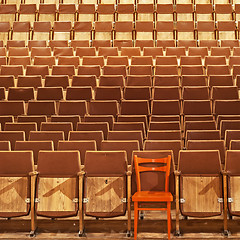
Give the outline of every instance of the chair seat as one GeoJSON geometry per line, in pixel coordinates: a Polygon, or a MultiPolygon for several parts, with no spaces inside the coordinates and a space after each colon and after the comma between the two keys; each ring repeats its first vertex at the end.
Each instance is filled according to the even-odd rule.
{"type": "Polygon", "coordinates": [[[169,192],[151,191],[142,191],[140,192],[136,192],[132,197],[132,201],[145,202],[160,202],[173,201],[173,197],[171,193],[169,192]]]}

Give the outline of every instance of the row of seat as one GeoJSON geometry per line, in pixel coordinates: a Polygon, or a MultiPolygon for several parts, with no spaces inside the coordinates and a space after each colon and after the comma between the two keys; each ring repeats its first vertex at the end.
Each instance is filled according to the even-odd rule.
{"type": "Polygon", "coordinates": [[[137,4],[135,9],[134,4],[80,4],[77,6],[74,3],[70,4],[59,4],[58,6],[55,4],[40,4],[37,8],[37,4],[20,4],[18,12],[16,5],[5,4],[0,5],[0,21],[6,21],[6,16],[11,17],[11,24],[14,20],[23,21],[27,21],[34,22],[35,20],[40,21],[64,21],[136,21],[134,20],[143,21],[200,21],[213,20],[217,21],[230,20],[239,20],[240,8],[240,4],[231,5],[230,3],[226,4],[196,4],[195,6],[192,4],[157,4],[155,7],[154,4],[137,4]]]}
{"type": "MultiPolygon", "coordinates": [[[[128,222],[127,227],[129,235],[131,230],[131,195],[136,192],[135,176],[131,177],[133,170],[128,170],[125,151],[86,151],[84,168],[81,167],[79,151],[40,151],[38,155],[38,162],[37,171],[34,170],[32,151],[0,151],[1,178],[7,190],[1,192],[1,200],[5,198],[11,190],[11,203],[1,205],[0,217],[8,218],[31,215],[31,237],[35,234],[37,224],[36,217],[58,218],[79,216],[79,236],[83,236],[84,216],[101,217],[113,217],[125,215],[128,209],[128,222]],[[103,196],[99,196],[99,191],[104,192],[103,196]],[[85,191],[83,195],[83,179],[85,191]],[[20,195],[17,193],[24,188],[20,195]],[[16,181],[8,181],[12,178],[16,181]],[[131,180],[133,184],[131,189],[131,180]]],[[[227,151],[224,172],[221,166],[219,151],[215,150],[206,151],[194,150],[188,150],[179,152],[178,167],[176,172],[173,158],[170,171],[170,191],[174,193],[176,188],[176,230],[179,235],[179,215],[190,217],[209,217],[222,215],[224,219],[224,231],[227,236],[227,212],[232,216],[239,216],[238,201],[238,191],[234,188],[238,184],[239,172],[239,166],[238,162],[240,151],[234,150],[227,151]],[[177,184],[174,188],[174,171],[177,184]],[[213,188],[209,188],[209,183],[213,188]]],[[[146,173],[141,182],[146,190],[154,189],[161,192],[165,184],[160,175],[153,175],[146,173]]],[[[171,151],[134,151],[134,155],[144,158],[160,158],[172,155],[171,151]]]]}
{"type": "Polygon", "coordinates": [[[96,87],[94,91],[93,91],[92,87],[67,87],[65,92],[62,87],[38,87],[37,90],[36,95],[33,87],[9,87],[8,91],[5,90],[5,88],[0,87],[0,100],[21,100],[25,101],[34,100],[81,100],[89,101],[96,100],[115,100],[119,102],[123,100],[149,100],[147,101],[156,100],[183,100],[181,101],[190,100],[230,100],[239,99],[238,87],[234,86],[213,86],[210,92],[209,88],[205,86],[197,87],[183,87],[182,89],[178,87],[156,87],[152,88],[148,87],[126,86],[123,91],[120,87],[96,87]]]}

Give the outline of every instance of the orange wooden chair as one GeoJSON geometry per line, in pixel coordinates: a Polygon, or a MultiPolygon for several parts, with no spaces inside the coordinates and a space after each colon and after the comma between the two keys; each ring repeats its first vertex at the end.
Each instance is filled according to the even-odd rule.
{"type": "Polygon", "coordinates": [[[171,202],[173,201],[173,197],[169,190],[169,178],[170,170],[171,156],[169,155],[168,157],[159,159],[152,159],[140,158],[135,155],[134,157],[134,161],[136,173],[137,188],[137,192],[132,196],[132,200],[134,203],[134,240],[138,239],[137,238],[137,228],[138,224],[139,210],[155,210],[167,211],[168,231],[168,239],[170,239],[171,225],[171,202]],[[165,173],[165,184],[164,191],[141,191],[141,184],[140,173],[144,172],[161,172],[165,173]],[[156,203],[162,202],[166,202],[167,206],[166,208],[139,207],[139,202],[149,203],[158,202],[156,203]]]}

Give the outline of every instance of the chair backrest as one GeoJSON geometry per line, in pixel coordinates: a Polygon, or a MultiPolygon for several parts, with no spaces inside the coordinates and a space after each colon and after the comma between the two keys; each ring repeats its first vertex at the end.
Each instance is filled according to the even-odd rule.
{"type": "Polygon", "coordinates": [[[134,161],[136,173],[137,185],[137,190],[138,192],[141,191],[141,186],[140,173],[147,172],[164,172],[165,174],[165,192],[167,192],[169,188],[169,178],[170,170],[171,156],[169,155],[165,158],[153,159],[143,158],[137,157],[137,155],[134,156],[134,161]],[[143,164],[156,164],[160,164],[162,165],[160,166],[147,166],[143,164]],[[163,163],[164,166],[162,166],[163,163]]]}

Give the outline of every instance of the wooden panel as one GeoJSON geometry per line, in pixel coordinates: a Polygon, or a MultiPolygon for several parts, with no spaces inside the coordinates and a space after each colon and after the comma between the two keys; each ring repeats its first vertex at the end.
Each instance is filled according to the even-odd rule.
{"type": "Polygon", "coordinates": [[[153,33],[151,32],[138,32],[136,33],[137,35],[136,39],[141,40],[153,40],[153,33]]]}
{"type": "Polygon", "coordinates": [[[33,40],[50,40],[50,35],[47,31],[46,33],[44,32],[34,32],[33,35],[33,40]]]}
{"type": "Polygon", "coordinates": [[[209,21],[213,20],[212,14],[197,14],[197,21],[209,21]]]}
{"type": "Polygon", "coordinates": [[[95,32],[95,40],[111,40],[111,32],[95,32]]]}
{"type": "Polygon", "coordinates": [[[112,14],[99,14],[98,17],[98,21],[114,21],[114,15],[112,14]]]}
{"type": "Polygon", "coordinates": [[[173,32],[158,32],[157,35],[157,40],[166,40],[169,39],[167,40],[171,39],[170,40],[174,39],[174,37],[173,32]]]}
{"type": "Polygon", "coordinates": [[[158,14],[157,16],[157,20],[160,21],[173,21],[173,14],[172,13],[170,14],[158,14]]]}
{"type": "Polygon", "coordinates": [[[116,32],[115,35],[115,39],[120,40],[132,40],[132,32],[116,32]]]}
{"type": "Polygon", "coordinates": [[[123,177],[89,177],[87,178],[87,182],[86,197],[88,198],[88,202],[86,205],[86,212],[102,212],[106,213],[111,212],[122,212],[124,208],[123,209],[123,204],[121,200],[124,196],[124,182],[123,177]]]}
{"type": "Polygon", "coordinates": [[[74,197],[75,199],[76,187],[76,179],[74,178],[40,178],[39,180],[38,191],[38,199],[39,197],[40,201],[38,204],[38,211],[75,211],[75,204],[73,201],[74,197]]]}
{"type": "Polygon", "coordinates": [[[230,177],[230,195],[232,199],[233,197],[233,203],[231,203],[231,210],[234,211],[240,211],[240,177],[230,177]]]}
{"type": "Polygon", "coordinates": [[[133,21],[134,20],[133,15],[134,14],[118,14],[118,21],[133,21]]]}
{"type": "Polygon", "coordinates": [[[232,18],[232,14],[216,14],[216,20],[219,21],[232,21],[233,19],[232,18]]]}
{"type": "Polygon", "coordinates": [[[28,181],[27,177],[0,177],[0,212],[26,212],[27,210],[27,205],[25,201],[27,197],[27,191],[28,181]]]}
{"type": "Polygon", "coordinates": [[[225,31],[221,31],[223,32],[219,32],[219,39],[222,40],[235,40],[235,32],[225,31]]]}
{"type": "Polygon", "coordinates": [[[186,212],[220,212],[220,205],[218,202],[218,198],[220,198],[220,188],[219,177],[183,177],[182,187],[183,195],[182,195],[185,200],[185,202],[183,205],[183,211],[186,212]]]}
{"type": "Polygon", "coordinates": [[[77,40],[91,40],[91,32],[75,32],[74,35],[75,33],[74,39],[77,40]]]}
{"type": "Polygon", "coordinates": [[[68,32],[54,32],[54,40],[70,40],[70,33],[68,32]]]}
{"type": "Polygon", "coordinates": [[[13,32],[13,37],[12,38],[13,40],[17,40],[22,39],[20,40],[25,40],[26,43],[29,39],[29,32],[13,32]]]}
{"type": "Polygon", "coordinates": [[[181,14],[183,13],[179,14],[178,12],[177,16],[177,20],[180,21],[193,21],[193,14],[191,13],[187,13],[181,14]]]}
{"type": "Polygon", "coordinates": [[[75,16],[72,12],[71,14],[59,14],[59,21],[69,21],[74,22],[75,20],[75,16]]]}
{"type": "Polygon", "coordinates": [[[198,32],[198,40],[215,40],[215,33],[213,32],[198,32]]]}
{"type": "Polygon", "coordinates": [[[39,14],[39,21],[41,21],[45,22],[50,21],[51,23],[52,25],[55,20],[55,15],[53,14],[39,14]]]}
{"type": "Polygon", "coordinates": [[[89,21],[94,22],[94,14],[79,14],[78,17],[78,21],[84,21],[82,22],[86,21],[89,21]]]}
{"type": "MultiPolygon", "coordinates": [[[[138,13],[138,18],[137,16],[138,20],[139,21],[153,21],[153,13],[138,13]]],[[[167,15],[166,13],[165,15],[167,15]]]]}
{"type": "Polygon", "coordinates": [[[194,33],[192,32],[178,32],[178,40],[191,40],[189,39],[193,40],[194,38],[194,33]]]}

